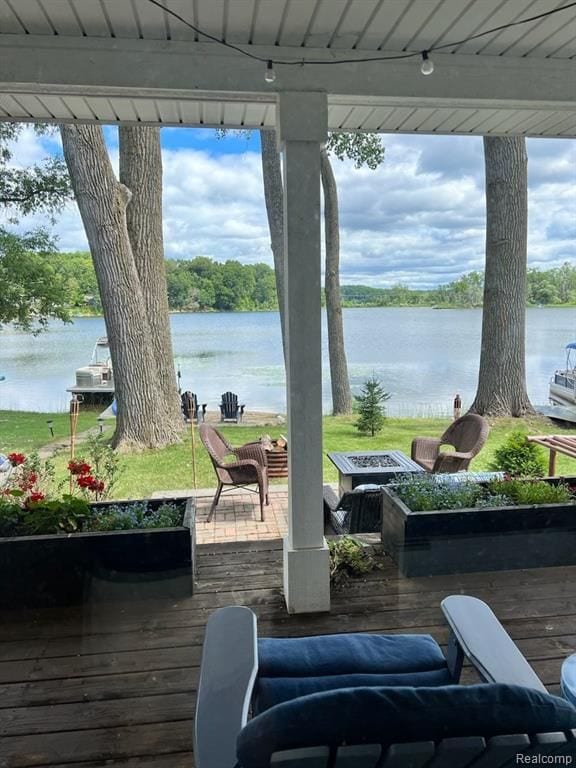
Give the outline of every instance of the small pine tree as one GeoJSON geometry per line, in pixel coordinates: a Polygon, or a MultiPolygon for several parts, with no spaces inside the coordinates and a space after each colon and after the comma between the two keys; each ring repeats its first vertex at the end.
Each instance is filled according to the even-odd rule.
{"type": "Polygon", "coordinates": [[[354,398],[358,404],[357,409],[358,409],[359,417],[355,425],[361,433],[374,435],[382,429],[385,418],[385,406],[382,404],[392,396],[383,390],[381,383],[374,375],[373,377],[365,381],[360,395],[354,395],[354,398]]]}
{"type": "Polygon", "coordinates": [[[547,470],[547,464],[544,452],[537,444],[530,442],[526,439],[526,434],[518,429],[508,435],[506,439],[494,452],[494,458],[489,469],[503,471],[514,477],[540,477],[545,475],[547,470]]]}

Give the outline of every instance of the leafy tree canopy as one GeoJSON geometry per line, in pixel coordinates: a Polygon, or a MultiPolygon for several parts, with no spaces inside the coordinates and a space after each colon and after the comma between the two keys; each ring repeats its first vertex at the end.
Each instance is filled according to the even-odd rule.
{"type": "MultiPolygon", "coordinates": [[[[47,254],[55,250],[54,242],[43,229],[21,235],[0,228],[0,325],[13,321],[20,328],[37,333],[45,327],[50,316],[66,321],[69,319],[67,306],[68,302],[64,284],[46,258],[47,254]]],[[[22,124],[0,123],[0,203],[9,221],[15,224],[20,216],[40,211],[53,215],[61,209],[71,194],[69,179],[62,157],[48,156],[41,162],[22,169],[12,163],[13,155],[12,146],[19,138],[24,128],[22,124]]],[[[34,127],[38,134],[48,133],[53,129],[39,125],[34,127]]]]}
{"type": "Polygon", "coordinates": [[[352,133],[331,133],[326,144],[327,151],[342,161],[347,158],[353,161],[357,169],[365,165],[372,170],[376,169],[384,160],[385,149],[382,143],[380,135],[376,134],[352,133]]]}
{"type": "MultiPolygon", "coordinates": [[[[0,125],[0,205],[4,206],[14,218],[41,210],[51,213],[58,212],[70,196],[70,183],[63,159],[58,156],[48,156],[41,162],[25,168],[18,168],[11,164],[13,156],[11,144],[18,140],[24,126],[20,124],[4,123],[0,125]]],[[[35,127],[36,132],[42,134],[50,133],[51,129],[41,125],[35,127]]]]}
{"type": "Polygon", "coordinates": [[[11,321],[20,329],[37,333],[45,327],[50,317],[54,317],[66,322],[70,320],[64,279],[60,277],[46,256],[54,247],[53,241],[41,230],[21,236],[0,229],[0,319],[0,326],[11,321]]]}

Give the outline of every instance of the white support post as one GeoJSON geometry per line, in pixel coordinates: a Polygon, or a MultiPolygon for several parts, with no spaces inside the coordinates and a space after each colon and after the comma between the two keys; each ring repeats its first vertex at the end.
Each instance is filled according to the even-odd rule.
{"type": "Polygon", "coordinates": [[[325,93],[284,92],[279,95],[278,136],[284,159],[284,225],[287,369],[287,393],[289,444],[289,508],[288,535],[284,542],[284,591],[289,613],[328,611],[330,607],[329,572],[329,554],[323,531],[321,314],[320,145],[327,137],[327,99],[325,93]]]}

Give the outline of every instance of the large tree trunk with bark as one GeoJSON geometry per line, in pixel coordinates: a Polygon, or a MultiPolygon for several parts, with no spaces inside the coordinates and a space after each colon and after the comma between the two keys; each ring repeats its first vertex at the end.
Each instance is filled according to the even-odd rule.
{"type": "Polygon", "coordinates": [[[139,277],[151,334],[149,346],[155,356],[158,372],[158,385],[165,411],[165,418],[176,430],[181,427],[182,417],[176,380],[169,314],[164,255],[162,224],[162,161],[159,128],[147,126],[120,126],[119,131],[119,180],[131,191],[132,196],[126,212],[127,227],[135,264],[139,277]]]}
{"type": "Polygon", "coordinates": [[[527,281],[527,157],[524,137],[484,137],[486,200],[486,256],[482,337],[478,389],[471,411],[482,415],[519,417],[535,412],[527,395],[525,367],[525,316],[527,281]]]}
{"type": "Polygon", "coordinates": [[[134,260],[126,223],[126,209],[132,193],[115,178],[107,152],[101,127],[91,125],[62,125],[60,129],[65,159],[91,251],[101,296],[115,377],[115,394],[118,404],[118,415],[113,445],[121,449],[161,447],[179,441],[179,433],[167,419],[158,386],[159,373],[156,361],[149,353],[151,333],[138,273],[134,260]]]}
{"type": "Polygon", "coordinates": [[[321,161],[321,176],[324,195],[325,243],[326,260],[325,271],[325,287],[329,357],[333,410],[333,415],[348,414],[352,413],[352,401],[345,350],[339,272],[339,260],[340,256],[338,199],[336,182],[330,161],[325,147],[322,146],[320,155],[321,161]]]}
{"type": "Polygon", "coordinates": [[[284,264],[284,235],[283,212],[283,186],[280,157],[277,147],[275,130],[265,129],[260,131],[263,180],[265,200],[274,263],[276,286],[280,317],[284,358],[286,359],[285,320],[286,309],[285,305],[284,264]]]}

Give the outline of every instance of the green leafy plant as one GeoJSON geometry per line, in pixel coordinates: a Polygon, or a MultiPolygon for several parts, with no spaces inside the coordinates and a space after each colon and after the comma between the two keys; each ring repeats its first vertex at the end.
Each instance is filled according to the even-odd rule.
{"type": "Polygon", "coordinates": [[[330,584],[336,588],[343,586],[350,578],[356,578],[382,567],[374,555],[365,548],[361,542],[350,536],[346,536],[328,541],[330,556],[330,584]]]}
{"type": "Polygon", "coordinates": [[[101,511],[96,510],[87,522],[86,530],[103,531],[161,528],[176,527],[182,525],[183,513],[182,505],[166,502],[154,510],[145,502],[132,502],[110,506],[101,511]]]}
{"type": "Polygon", "coordinates": [[[541,477],[545,475],[547,470],[546,459],[542,448],[526,439],[526,434],[518,430],[511,433],[500,447],[494,452],[494,459],[490,466],[492,470],[503,471],[512,476],[521,477],[541,477]]]}
{"type": "Polygon", "coordinates": [[[61,498],[51,500],[44,498],[34,501],[26,500],[20,491],[12,491],[0,497],[0,537],[40,535],[63,533],[74,533],[83,529],[83,525],[90,513],[90,508],[87,501],[67,494],[61,498]]]}
{"type": "Polygon", "coordinates": [[[491,482],[487,484],[468,482],[436,482],[432,476],[405,480],[396,484],[392,487],[397,496],[414,512],[448,509],[483,508],[561,503],[576,503],[574,492],[565,484],[561,483],[554,485],[540,480],[518,479],[508,479],[491,482]]]}
{"type": "Polygon", "coordinates": [[[86,443],[86,454],[84,458],[80,458],[68,465],[68,469],[73,475],[77,475],[76,483],[85,490],[92,491],[98,501],[110,498],[113,491],[124,469],[117,454],[103,434],[89,437],[86,443]],[[82,475],[88,477],[87,481],[79,482],[82,475]]]}
{"type": "Polygon", "coordinates": [[[543,481],[533,480],[510,479],[490,483],[489,488],[491,493],[498,494],[517,505],[532,505],[556,503],[567,503],[573,501],[574,497],[568,485],[561,483],[554,485],[543,481]]]}
{"type": "Polygon", "coordinates": [[[22,506],[17,491],[13,494],[0,496],[0,537],[33,535],[64,534],[93,531],[105,532],[119,530],[131,530],[176,527],[182,524],[184,512],[182,504],[164,503],[154,510],[147,502],[130,502],[110,506],[101,510],[96,506],[91,506],[86,499],[68,495],[52,500],[45,499],[22,506]]]}
{"type": "MultiPolygon", "coordinates": [[[[67,534],[85,531],[103,531],[174,527],[182,524],[183,514],[183,505],[166,502],[155,508],[145,502],[132,502],[100,508],[90,505],[91,500],[100,498],[106,487],[94,468],[82,459],[70,461],[68,467],[79,494],[65,494],[57,498],[49,496],[54,470],[50,462],[42,463],[34,453],[29,456],[14,452],[6,457],[11,466],[7,482],[0,492],[0,537],[36,535],[67,534]]],[[[96,457],[98,470],[113,482],[115,477],[116,465],[108,447],[96,442],[91,455],[96,457]]]]}
{"type": "Polygon", "coordinates": [[[433,477],[426,476],[422,478],[408,479],[394,485],[394,491],[405,504],[413,511],[427,511],[445,509],[472,508],[477,506],[483,499],[486,490],[480,484],[472,482],[446,483],[436,482],[433,477]]]}
{"type": "Polygon", "coordinates": [[[373,436],[378,432],[382,430],[385,417],[386,419],[384,402],[390,399],[391,395],[383,390],[380,381],[374,376],[365,381],[360,395],[353,395],[357,405],[357,410],[359,417],[355,424],[359,432],[373,436]]]}
{"type": "Polygon", "coordinates": [[[10,465],[10,470],[7,480],[0,491],[0,536],[24,535],[34,531],[39,523],[35,521],[37,510],[47,503],[48,497],[54,480],[54,467],[50,461],[42,462],[35,452],[27,456],[23,453],[11,452],[6,458],[10,465]],[[23,532],[17,534],[18,529],[23,532]]]}

